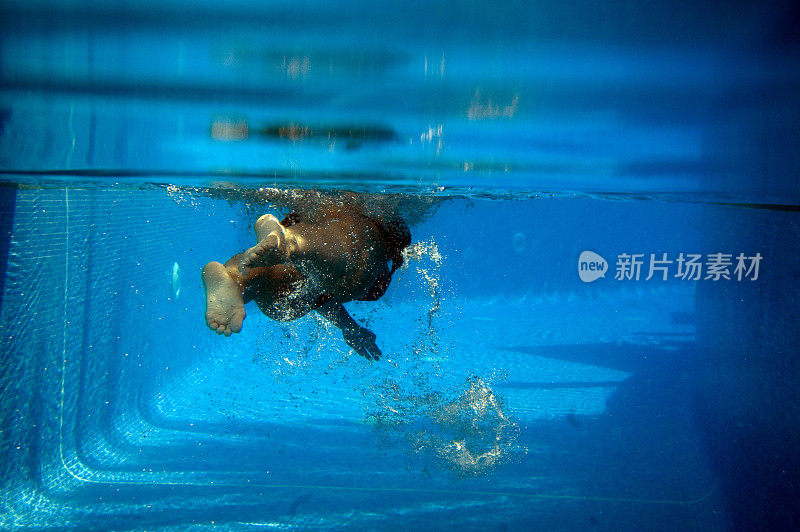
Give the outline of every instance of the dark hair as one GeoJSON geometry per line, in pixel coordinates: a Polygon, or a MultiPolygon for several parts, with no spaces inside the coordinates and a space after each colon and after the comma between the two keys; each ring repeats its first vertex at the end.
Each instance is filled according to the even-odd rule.
{"type": "Polygon", "coordinates": [[[389,254],[392,261],[391,273],[394,273],[403,263],[402,251],[411,243],[411,234],[407,224],[402,218],[395,218],[378,224],[389,247],[389,254]]]}

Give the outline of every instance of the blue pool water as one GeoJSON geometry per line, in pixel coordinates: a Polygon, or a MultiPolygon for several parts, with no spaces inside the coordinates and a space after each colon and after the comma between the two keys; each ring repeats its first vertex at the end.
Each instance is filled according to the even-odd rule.
{"type": "Polygon", "coordinates": [[[400,530],[787,530],[800,528],[800,374],[797,367],[800,231],[800,102],[798,10],[791,2],[770,5],[618,2],[363,3],[170,1],[151,6],[138,3],[6,2],[0,8],[0,415],[0,528],[14,530],[400,530]],[[200,269],[254,244],[253,223],[264,212],[289,213],[267,198],[271,189],[353,190],[367,200],[385,202],[410,223],[413,244],[381,300],[346,304],[353,317],[376,333],[384,358],[373,364],[352,353],[337,330],[313,315],[288,323],[273,322],[249,303],[242,333],[225,339],[206,329],[200,269]]]}

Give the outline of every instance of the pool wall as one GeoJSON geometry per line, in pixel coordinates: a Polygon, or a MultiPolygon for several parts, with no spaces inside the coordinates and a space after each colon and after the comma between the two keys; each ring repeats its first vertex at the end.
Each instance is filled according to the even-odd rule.
{"type": "MultiPolygon", "coordinates": [[[[582,509],[574,514],[574,526],[606,511],[608,522],[631,522],[640,504],[648,507],[648,518],[715,523],[713,510],[720,505],[685,408],[685,385],[664,387],[662,378],[692,364],[690,343],[669,341],[646,348],[655,366],[635,361],[642,346],[671,337],[670,313],[692,316],[692,288],[678,282],[594,288],[577,280],[577,257],[586,237],[602,251],[646,244],[653,227],[675,210],[670,204],[649,204],[650,221],[622,234],[575,221],[572,228],[545,223],[580,210],[588,219],[616,220],[613,226],[633,215],[629,203],[558,198],[518,202],[447,200],[428,221],[414,227],[415,241],[436,242],[445,259],[437,270],[435,262],[412,262],[398,273],[384,301],[351,308],[357,318],[370,320],[390,358],[374,366],[346,357],[347,349],[336,332],[322,330],[312,318],[285,329],[250,311],[244,332],[226,340],[207,331],[202,318],[203,293],[197,272],[208,259],[224,257],[248,244],[254,213],[244,214],[240,205],[166,187],[22,187],[18,192],[2,317],[8,333],[3,369],[4,524],[13,527],[165,527],[226,522],[226,525],[369,522],[369,514],[391,523],[398,512],[441,523],[493,523],[499,520],[521,526],[531,518],[555,519],[563,504],[582,509]],[[499,470],[464,479],[445,469],[424,449],[409,448],[408,440],[430,421],[418,413],[426,408],[423,394],[411,401],[401,393],[450,393],[470,374],[498,380],[494,385],[522,427],[525,445],[536,446],[522,470],[511,461],[499,470]],[[474,265],[462,261],[467,246],[489,241],[489,233],[471,230],[458,220],[496,220],[499,214],[536,213],[541,217],[504,230],[495,256],[485,257],[492,271],[515,257],[521,265],[510,266],[475,291],[474,265]],[[397,430],[377,429],[369,413],[382,401],[393,407],[410,409],[397,430]],[[620,446],[627,450],[597,473],[600,457],[620,446]],[[395,379],[401,388],[400,402],[392,406],[393,388],[369,390],[395,379]],[[525,231],[528,248],[515,250],[512,230],[525,231]],[[175,297],[172,272],[178,262],[182,271],[181,294],[175,297]],[[417,266],[442,282],[435,296],[417,266]],[[671,437],[660,442],[638,431],[659,428],[671,437]],[[642,315],[641,302],[663,299],[653,310],[642,315]],[[649,421],[650,408],[660,411],[660,424],[649,421]],[[482,506],[500,514],[479,514],[482,506]]],[[[664,238],[658,250],[678,249],[698,240],[688,221],[680,237],[664,238]]],[[[677,323],[678,339],[693,337],[685,316],[677,323]]],[[[522,461],[525,453],[519,448],[508,457],[522,461]]]]}

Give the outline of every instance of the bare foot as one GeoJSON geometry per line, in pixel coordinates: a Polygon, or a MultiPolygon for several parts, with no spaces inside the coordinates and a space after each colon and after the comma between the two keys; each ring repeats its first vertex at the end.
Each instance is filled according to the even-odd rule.
{"type": "Polygon", "coordinates": [[[271,266],[288,260],[290,252],[296,249],[296,239],[283,227],[275,216],[268,214],[260,217],[255,224],[255,229],[257,244],[245,251],[239,269],[242,274],[246,275],[249,269],[260,266],[271,266]]]}
{"type": "Polygon", "coordinates": [[[283,227],[277,217],[271,214],[265,214],[258,218],[254,225],[254,229],[257,243],[264,240],[267,236],[275,231],[280,231],[283,227]]]}
{"type": "Polygon", "coordinates": [[[202,277],[207,299],[205,316],[208,328],[218,333],[227,336],[241,331],[245,313],[243,298],[239,287],[229,274],[224,266],[218,262],[210,262],[203,268],[202,277]]]}

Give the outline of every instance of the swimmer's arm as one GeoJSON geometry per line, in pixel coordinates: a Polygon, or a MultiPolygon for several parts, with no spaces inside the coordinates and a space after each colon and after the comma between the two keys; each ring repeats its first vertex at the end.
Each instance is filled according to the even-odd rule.
{"type": "Polygon", "coordinates": [[[330,301],[316,309],[319,314],[324,318],[340,329],[347,344],[360,355],[370,360],[378,360],[382,354],[375,341],[376,335],[366,328],[360,326],[349,314],[341,303],[330,301]]]}

